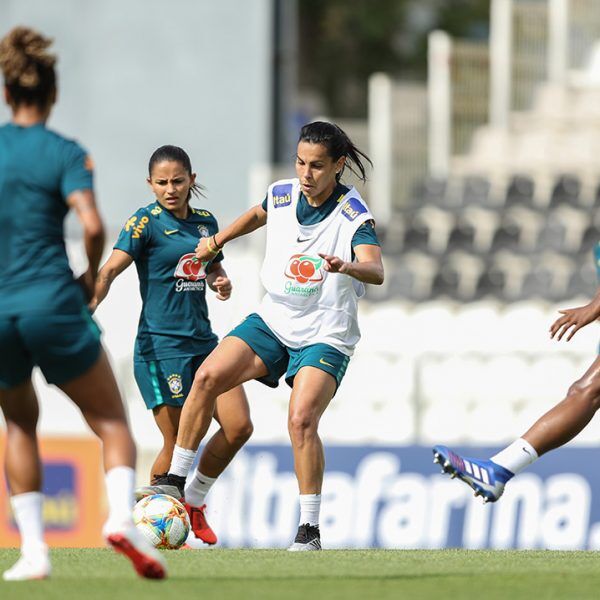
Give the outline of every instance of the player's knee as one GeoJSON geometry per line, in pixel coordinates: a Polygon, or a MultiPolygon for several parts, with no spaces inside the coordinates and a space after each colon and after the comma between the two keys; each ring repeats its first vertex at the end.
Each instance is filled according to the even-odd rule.
{"type": "Polygon", "coordinates": [[[311,414],[305,412],[299,411],[291,413],[288,420],[288,429],[292,440],[297,439],[304,439],[317,431],[317,424],[311,414]]]}
{"type": "Polygon", "coordinates": [[[567,398],[576,399],[588,405],[592,406],[594,410],[598,410],[600,407],[600,382],[579,380],[569,387],[567,398]]]}
{"type": "Polygon", "coordinates": [[[216,369],[202,366],[196,371],[194,378],[194,386],[206,393],[214,393],[219,388],[221,381],[220,375],[216,369]]]}

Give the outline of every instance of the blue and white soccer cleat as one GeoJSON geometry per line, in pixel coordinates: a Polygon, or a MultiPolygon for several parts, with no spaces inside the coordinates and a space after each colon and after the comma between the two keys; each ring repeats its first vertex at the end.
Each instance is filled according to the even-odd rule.
{"type": "Polygon", "coordinates": [[[502,495],[506,484],[515,474],[490,460],[481,460],[463,457],[454,452],[445,446],[438,445],[433,448],[433,462],[440,465],[443,473],[447,473],[453,478],[457,477],[469,485],[475,492],[475,496],[483,496],[484,503],[497,501],[502,495]]]}

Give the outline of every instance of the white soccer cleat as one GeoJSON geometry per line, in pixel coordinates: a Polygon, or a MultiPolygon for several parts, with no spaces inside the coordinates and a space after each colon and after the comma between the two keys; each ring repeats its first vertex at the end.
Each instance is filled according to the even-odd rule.
{"type": "Polygon", "coordinates": [[[312,526],[307,523],[299,526],[297,534],[293,544],[288,549],[288,551],[293,552],[316,551],[322,550],[319,526],[312,526]]]}
{"type": "Polygon", "coordinates": [[[164,579],[167,575],[166,563],[160,552],[150,544],[136,528],[132,523],[122,527],[111,528],[107,525],[104,530],[104,535],[107,542],[115,551],[122,554],[130,560],[137,573],[142,577],[152,579],[164,579]]]}
{"type": "Polygon", "coordinates": [[[23,556],[22,554],[15,564],[9,569],[3,573],[3,581],[22,581],[46,579],[51,575],[51,564],[47,553],[40,552],[39,554],[23,556]]]}

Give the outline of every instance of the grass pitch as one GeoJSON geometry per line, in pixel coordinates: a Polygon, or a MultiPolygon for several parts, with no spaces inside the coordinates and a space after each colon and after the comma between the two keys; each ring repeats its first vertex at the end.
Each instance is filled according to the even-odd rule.
{"type": "MultiPolygon", "coordinates": [[[[435,551],[332,551],[297,553],[273,550],[220,550],[167,552],[170,578],[161,582],[140,580],[124,558],[107,549],[57,549],[52,551],[53,577],[47,581],[16,583],[0,582],[0,599],[5,600],[16,598],[39,599],[137,599],[192,598],[230,600],[272,599],[285,600],[313,598],[317,600],[350,599],[457,599],[482,597],[487,599],[579,599],[600,597],[600,554],[589,552],[439,550],[435,551]]],[[[18,556],[17,550],[0,550],[0,570],[7,568],[18,556]]]]}

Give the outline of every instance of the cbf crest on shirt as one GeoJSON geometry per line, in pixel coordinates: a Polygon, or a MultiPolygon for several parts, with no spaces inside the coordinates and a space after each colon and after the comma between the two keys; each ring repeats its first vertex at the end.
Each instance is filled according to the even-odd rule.
{"type": "Polygon", "coordinates": [[[134,259],[139,278],[139,287],[143,305],[139,320],[135,351],[135,360],[153,360],[198,355],[211,351],[217,339],[211,329],[206,302],[206,270],[212,263],[224,260],[221,252],[212,261],[204,263],[195,258],[195,248],[200,237],[207,237],[219,231],[217,221],[208,210],[192,209],[187,219],[179,219],[155,202],[136,211],[126,222],[114,247],[127,253],[134,259]]]}

